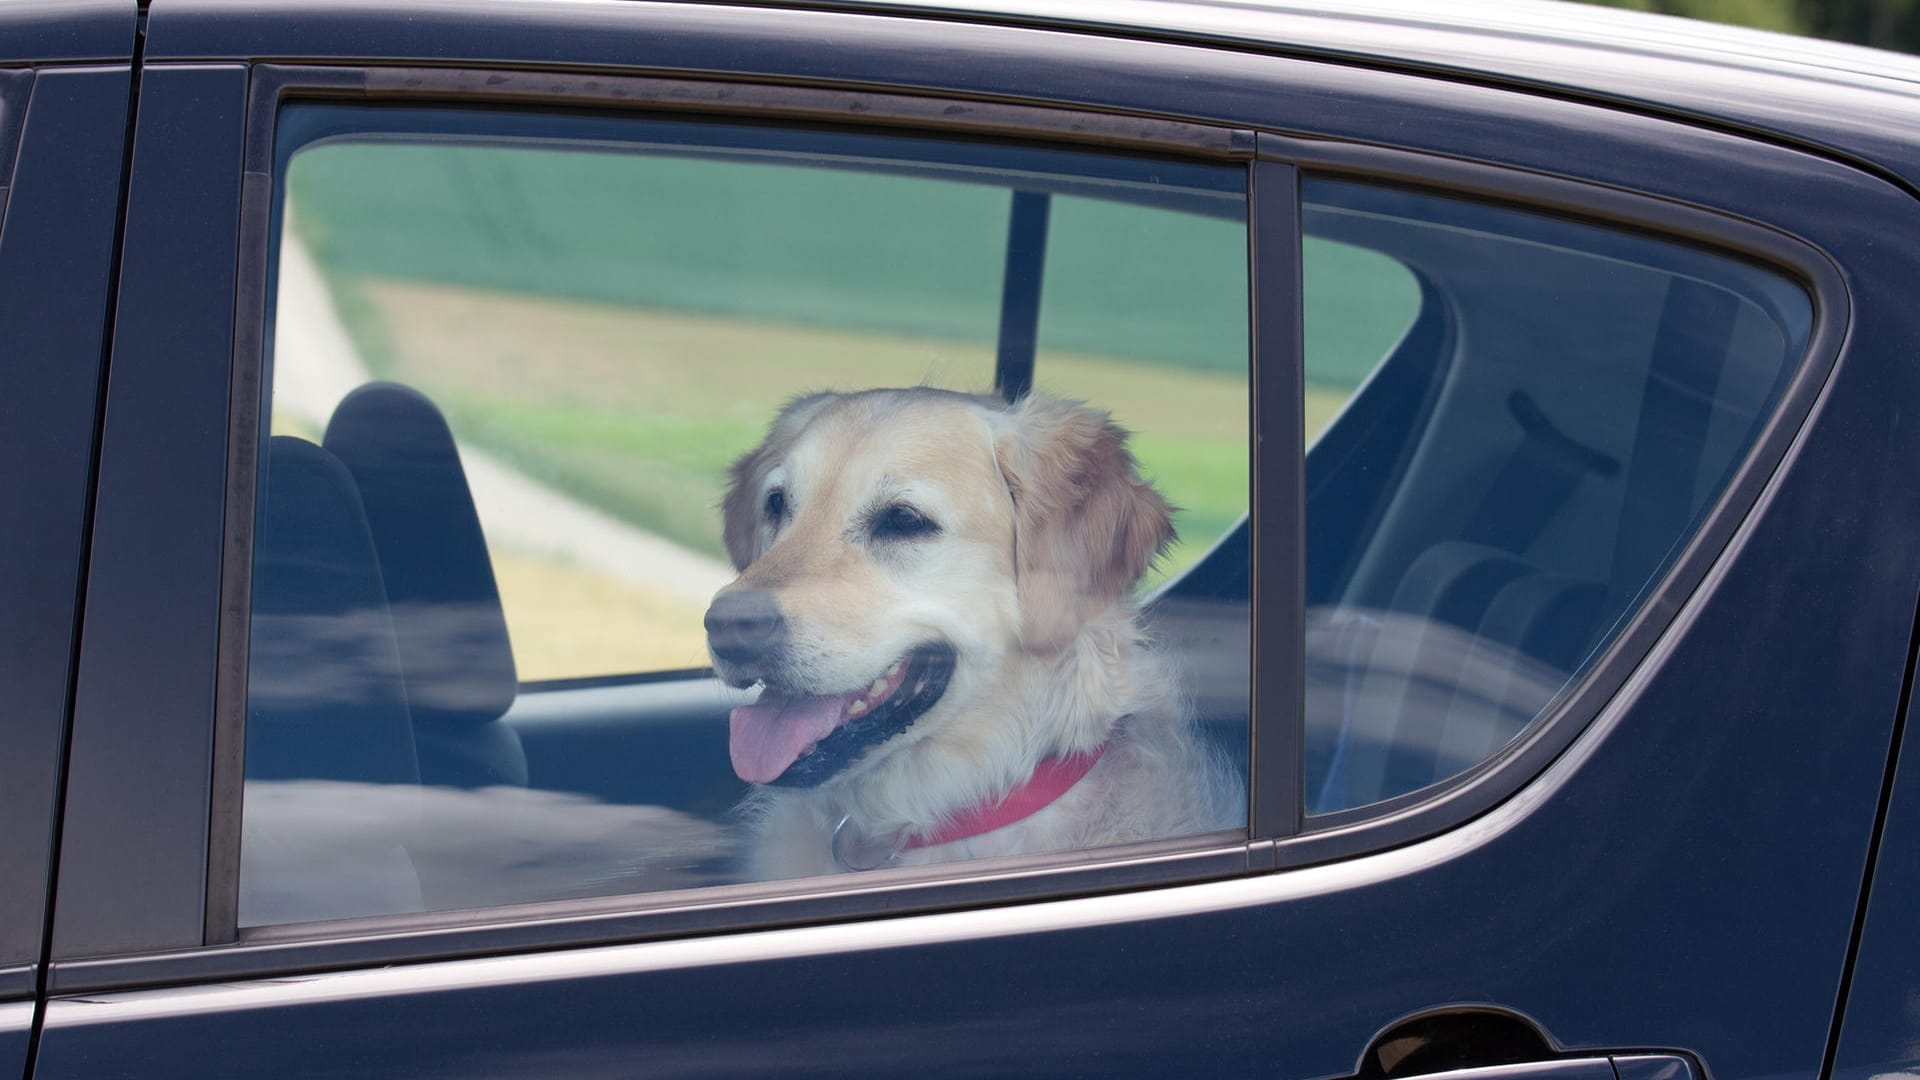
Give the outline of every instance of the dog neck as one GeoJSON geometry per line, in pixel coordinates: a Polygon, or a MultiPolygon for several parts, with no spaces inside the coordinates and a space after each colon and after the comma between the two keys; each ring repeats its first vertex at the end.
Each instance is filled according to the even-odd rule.
{"type": "Polygon", "coordinates": [[[1024,782],[1000,798],[987,800],[949,816],[937,830],[924,836],[897,835],[885,841],[864,835],[848,816],[841,819],[832,836],[832,854],[837,865],[846,870],[874,869],[891,861],[903,851],[941,845],[975,837],[1017,823],[1051,805],[1089,773],[1110,745],[1104,742],[1090,751],[1046,758],[1024,782]]]}
{"type": "Polygon", "coordinates": [[[1025,782],[1000,799],[977,804],[950,817],[941,828],[926,837],[908,840],[907,849],[934,846],[970,838],[1020,821],[1051,804],[1070,789],[1093,768],[1108,747],[1105,743],[1090,751],[1045,759],[1025,782]]]}

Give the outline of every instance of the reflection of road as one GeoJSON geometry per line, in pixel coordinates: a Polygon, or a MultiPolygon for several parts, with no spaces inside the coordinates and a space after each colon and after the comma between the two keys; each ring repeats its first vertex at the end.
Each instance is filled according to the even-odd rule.
{"type": "MultiPolygon", "coordinates": [[[[530,478],[465,442],[458,447],[489,544],[556,559],[644,590],[704,607],[716,590],[735,576],[729,566],[636,528],[530,478]]],[[[322,431],[335,405],[348,392],[370,379],[311,256],[290,230],[283,232],[276,317],[273,405],[317,431],[322,431]]]]}

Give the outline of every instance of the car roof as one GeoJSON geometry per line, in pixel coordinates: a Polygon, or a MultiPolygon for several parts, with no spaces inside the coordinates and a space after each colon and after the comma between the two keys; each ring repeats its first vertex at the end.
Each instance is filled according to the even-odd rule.
{"type": "Polygon", "coordinates": [[[1606,102],[1649,112],[1675,114],[1826,151],[1895,175],[1910,190],[1920,185],[1920,59],[1875,49],[1746,28],[1557,0],[1456,0],[1440,6],[1425,0],[979,0],[800,0],[799,5],[951,17],[1218,44],[1421,72],[1606,102]]]}

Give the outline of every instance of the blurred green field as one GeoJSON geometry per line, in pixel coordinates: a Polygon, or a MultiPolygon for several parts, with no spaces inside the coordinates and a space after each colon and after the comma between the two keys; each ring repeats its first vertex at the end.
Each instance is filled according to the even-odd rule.
{"type": "MultiPolygon", "coordinates": [[[[779,404],[800,391],[922,384],[978,391],[992,359],[981,349],[795,326],[776,326],[403,281],[336,279],[334,293],[374,374],[420,387],[436,399],[461,437],[496,452],[539,479],[691,548],[722,558],[717,507],[727,464],[758,442],[779,404]]],[[[1092,399],[1138,433],[1133,444],[1146,472],[1182,509],[1176,524],[1193,543],[1170,555],[1165,570],[1182,566],[1243,514],[1247,497],[1247,401],[1243,379],[1049,352],[1040,359],[1042,390],[1092,399]]]]}
{"type": "MultiPolygon", "coordinates": [[[[726,465],[756,442],[782,401],[803,391],[925,384],[977,391],[991,386],[1008,197],[1002,187],[768,164],[522,148],[380,144],[325,144],[297,155],[290,172],[293,226],[321,264],[347,327],[373,374],[416,385],[440,403],[460,437],[495,452],[537,478],[695,550],[721,555],[717,506],[726,465]]],[[[1182,510],[1177,523],[1185,542],[1161,568],[1169,572],[1196,557],[1246,510],[1248,486],[1246,255],[1243,225],[1232,221],[1087,198],[1055,197],[1036,366],[1038,387],[1103,407],[1133,431],[1142,468],[1182,510]]],[[[1316,431],[1399,335],[1415,297],[1406,271],[1357,249],[1308,242],[1308,424],[1316,431]]]]}

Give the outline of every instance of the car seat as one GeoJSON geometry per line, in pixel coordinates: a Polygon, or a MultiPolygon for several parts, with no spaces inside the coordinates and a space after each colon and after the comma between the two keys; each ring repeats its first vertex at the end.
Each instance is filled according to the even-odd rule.
{"type": "Polygon", "coordinates": [[[396,637],[368,524],[353,477],[330,453],[308,441],[284,436],[271,438],[253,576],[239,909],[243,926],[422,909],[420,879],[401,842],[416,803],[419,774],[396,637]],[[370,798],[380,798],[388,814],[355,813],[370,798]]]}
{"type": "Polygon", "coordinates": [[[359,489],[385,581],[424,784],[462,788],[528,784],[527,760],[518,735],[501,720],[517,693],[516,668],[492,565],[454,438],[438,408],[420,392],[395,383],[375,382],[354,390],[335,408],[323,444],[348,468],[359,489]]]}

